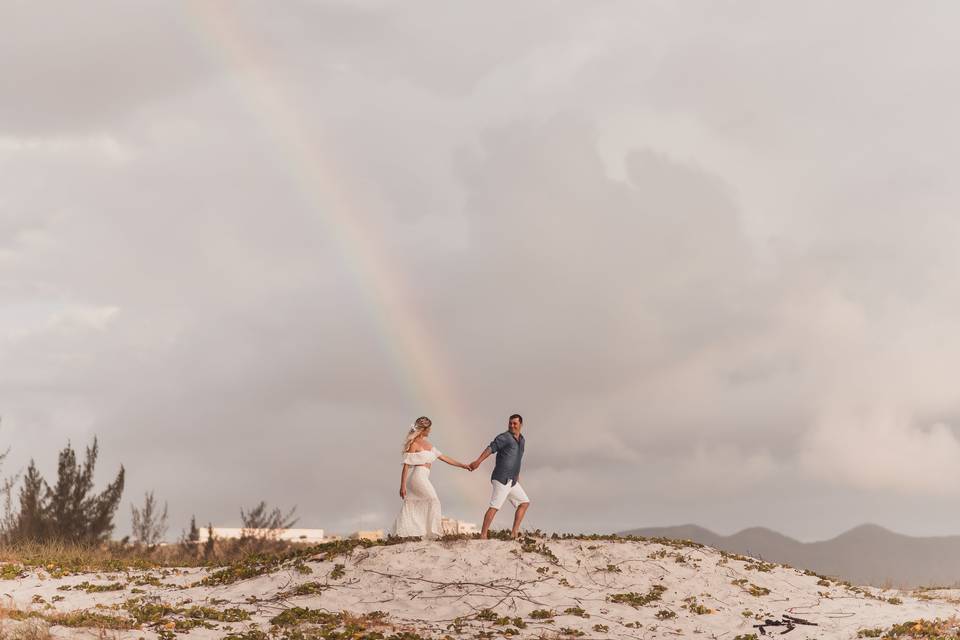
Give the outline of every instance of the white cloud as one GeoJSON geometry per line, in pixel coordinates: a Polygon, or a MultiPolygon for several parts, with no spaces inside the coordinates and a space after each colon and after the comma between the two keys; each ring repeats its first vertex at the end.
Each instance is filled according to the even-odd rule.
{"type": "Polygon", "coordinates": [[[799,460],[806,471],[834,483],[874,491],[888,491],[912,495],[920,494],[956,496],[960,491],[960,470],[955,463],[960,457],[960,441],[955,430],[943,422],[919,426],[906,417],[869,409],[862,411],[824,416],[808,434],[799,460]]]}

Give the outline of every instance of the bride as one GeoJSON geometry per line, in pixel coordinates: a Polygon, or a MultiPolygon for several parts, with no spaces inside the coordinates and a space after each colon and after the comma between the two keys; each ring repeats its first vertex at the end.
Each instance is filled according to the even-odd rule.
{"type": "Polygon", "coordinates": [[[400,496],[403,500],[403,506],[394,526],[394,534],[399,537],[423,537],[427,539],[437,538],[443,535],[441,524],[441,506],[435,490],[429,479],[431,464],[437,459],[453,466],[469,470],[469,466],[442,454],[428,440],[432,423],[428,417],[419,417],[409,430],[403,448],[400,496]]]}

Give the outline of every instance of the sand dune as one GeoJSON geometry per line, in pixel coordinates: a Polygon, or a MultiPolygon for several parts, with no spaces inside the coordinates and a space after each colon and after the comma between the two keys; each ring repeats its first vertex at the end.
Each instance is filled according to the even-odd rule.
{"type": "MultiPolygon", "coordinates": [[[[787,638],[855,638],[861,629],[885,628],[913,619],[949,618],[957,612],[957,591],[912,593],[847,586],[793,569],[727,555],[714,549],[675,542],[535,539],[523,544],[505,541],[416,542],[356,549],[339,556],[331,549],[263,571],[255,565],[217,571],[205,569],[136,571],[52,577],[40,570],[1,583],[8,607],[58,621],[68,612],[87,611],[133,624],[132,615],[143,621],[136,629],[110,631],[125,639],[189,632],[189,638],[262,637],[256,630],[272,632],[278,637],[319,624],[329,632],[352,619],[328,614],[348,611],[359,629],[389,635],[405,631],[427,637],[516,637],[658,638],[696,635],[727,640],[762,633],[755,625],[792,616],[818,625],[794,627],[787,638]]],[[[53,626],[57,637],[89,637],[90,630],[53,626]]],[[[771,627],[763,631],[777,635],[788,627],[771,627]]]]}

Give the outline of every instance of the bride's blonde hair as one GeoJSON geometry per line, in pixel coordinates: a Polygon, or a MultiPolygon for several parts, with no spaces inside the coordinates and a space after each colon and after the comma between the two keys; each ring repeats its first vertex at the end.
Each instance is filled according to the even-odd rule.
{"type": "Polygon", "coordinates": [[[423,416],[418,418],[410,428],[408,432],[404,443],[402,452],[407,453],[413,442],[423,435],[426,430],[430,429],[432,422],[428,417],[423,416]]]}

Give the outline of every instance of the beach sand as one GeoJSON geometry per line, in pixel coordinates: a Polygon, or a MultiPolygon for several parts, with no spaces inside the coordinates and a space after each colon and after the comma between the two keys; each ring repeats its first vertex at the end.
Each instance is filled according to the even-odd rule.
{"type": "MultiPolygon", "coordinates": [[[[206,576],[229,582],[234,576],[211,569],[157,570],[87,574],[53,578],[40,569],[0,582],[8,609],[37,613],[53,620],[67,612],[87,611],[125,619],[141,604],[168,605],[170,610],[136,629],[108,631],[108,638],[150,638],[177,633],[177,621],[199,616],[207,627],[197,626],[182,634],[190,638],[216,638],[258,630],[282,634],[296,629],[298,620],[313,619],[336,628],[338,619],[316,619],[317,612],[370,614],[362,624],[387,636],[405,631],[426,637],[603,638],[672,638],[683,636],[726,639],[763,634],[755,626],[767,619],[782,621],[785,614],[811,622],[818,626],[796,626],[786,637],[792,640],[807,638],[850,639],[865,629],[882,629],[914,619],[948,619],[957,614],[960,592],[953,590],[909,592],[845,585],[794,569],[721,553],[715,549],[670,541],[627,541],[535,538],[526,542],[466,540],[406,543],[355,549],[346,554],[319,553],[260,575],[221,585],[198,585],[206,576]],[[88,592],[98,585],[112,585],[114,590],[88,592]],[[231,612],[213,620],[211,612],[231,612]]],[[[93,630],[55,625],[50,628],[55,637],[91,637],[93,630]]],[[[768,635],[779,635],[786,627],[765,628],[768,635]]]]}

